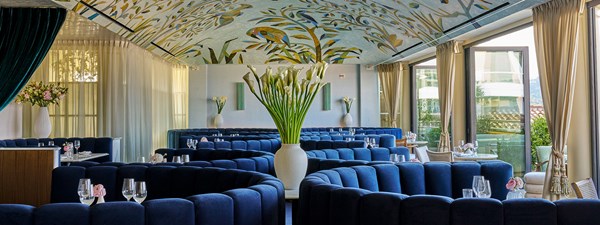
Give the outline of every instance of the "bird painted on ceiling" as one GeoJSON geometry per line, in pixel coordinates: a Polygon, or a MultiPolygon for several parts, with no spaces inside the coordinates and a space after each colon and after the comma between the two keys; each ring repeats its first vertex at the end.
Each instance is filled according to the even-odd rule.
{"type": "Polygon", "coordinates": [[[247,31],[247,35],[257,39],[263,38],[267,40],[269,42],[271,42],[279,44],[285,44],[289,46],[289,44],[290,44],[288,35],[283,31],[275,28],[269,27],[256,27],[247,31]]]}
{"type": "Polygon", "coordinates": [[[235,18],[243,14],[242,10],[250,8],[254,7],[253,6],[248,4],[241,4],[240,6],[229,11],[214,14],[219,17],[217,22],[218,22],[219,26],[216,28],[219,28],[229,24],[233,22],[235,18]]]}

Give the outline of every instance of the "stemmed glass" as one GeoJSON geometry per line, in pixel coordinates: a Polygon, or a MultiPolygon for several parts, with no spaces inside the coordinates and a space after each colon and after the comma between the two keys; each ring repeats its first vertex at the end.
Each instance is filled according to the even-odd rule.
{"type": "Polygon", "coordinates": [[[197,139],[193,139],[192,144],[193,142],[193,146],[192,146],[194,150],[197,148],[198,140],[197,139]]]}
{"type": "Polygon", "coordinates": [[[95,198],[93,192],[93,187],[91,183],[91,180],[87,178],[79,179],[78,192],[80,202],[89,206],[94,202],[95,198]]]}
{"type": "Polygon", "coordinates": [[[74,140],[73,147],[75,148],[74,155],[77,155],[79,151],[80,145],[80,141],[78,140],[74,140]]]}
{"type": "Polygon", "coordinates": [[[490,198],[492,193],[491,192],[491,187],[488,179],[484,181],[483,189],[481,193],[479,193],[480,196],[478,197],[483,198],[490,198]]]}
{"type": "Polygon", "coordinates": [[[134,200],[138,203],[142,203],[145,199],[147,197],[147,193],[146,184],[144,181],[137,181],[139,182],[135,182],[135,193],[133,197],[134,200]]]}
{"type": "Polygon", "coordinates": [[[123,184],[122,189],[122,193],[123,195],[126,199],[128,202],[135,194],[135,186],[134,179],[132,178],[125,178],[123,184]]]}
{"type": "Polygon", "coordinates": [[[484,176],[474,176],[473,179],[472,184],[472,188],[474,193],[476,197],[480,197],[481,193],[484,191],[485,187],[485,181],[484,176]]]}
{"type": "Polygon", "coordinates": [[[187,144],[188,148],[192,148],[193,143],[193,139],[187,139],[187,144]]]}

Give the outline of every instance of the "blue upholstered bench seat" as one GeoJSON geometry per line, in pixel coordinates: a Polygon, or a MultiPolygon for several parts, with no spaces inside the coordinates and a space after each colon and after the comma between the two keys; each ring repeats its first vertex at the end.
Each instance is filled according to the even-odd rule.
{"type": "MultiPolygon", "coordinates": [[[[272,139],[274,138],[265,139],[267,138],[259,140],[239,140],[212,142],[214,141],[201,142],[199,141],[197,145],[197,149],[225,149],[248,150],[262,151],[266,152],[275,153],[281,146],[281,141],[278,139],[272,139]]],[[[181,139],[179,144],[180,148],[187,148],[186,141],[187,143],[187,137],[181,139]]],[[[194,136],[195,137],[188,137],[196,140],[200,140],[200,137],[194,136]]],[[[219,136],[215,138],[220,138],[219,136]]]]}
{"type": "MultiPolygon", "coordinates": [[[[278,132],[276,129],[262,128],[201,128],[199,129],[179,129],[169,130],[167,135],[169,148],[178,148],[185,147],[186,141],[181,137],[188,136],[205,136],[209,137],[216,134],[220,134],[224,135],[216,138],[222,138],[226,140],[249,140],[245,137],[258,136],[267,137],[269,138],[259,138],[254,140],[276,138],[278,137],[278,132]],[[230,134],[237,134],[240,135],[229,138],[230,134]]],[[[395,136],[396,139],[402,138],[402,129],[398,128],[365,127],[364,127],[355,127],[356,134],[363,135],[381,135],[386,134],[395,136]]],[[[346,131],[339,132],[340,127],[322,127],[318,128],[302,128],[301,135],[306,136],[336,135],[343,134],[343,135],[348,134],[347,129],[349,128],[342,128],[346,131]],[[333,128],[334,132],[330,132],[333,128]]]]}
{"type": "Polygon", "coordinates": [[[478,198],[458,199],[454,200],[448,197],[432,195],[421,195],[409,196],[402,194],[386,192],[375,192],[362,189],[320,185],[315,187],[307,194],[301,196],[299,217],[302,225],[407,225],[423,224],[430,225],[525,225],[533,224],[546,225],[595,225],[600,223],[600,200],[567,199],[553,202],[543,199],[514,199],[502,201],[490,198],[486,199],[478,198]],[[304,202],[305,198],[310,200],[304,202]]]}
{"type": "MultiPolygon", "coordinates": [[[[125,200],[121,193],[122,182],[124,178],[133,178],[137,181],[146,181],[148,196],[144,205],[147,213],[149,206],[161,208],[165,214],[152,210],[156,214],[145,214],[146,218],[153,217],[158,220],[157,224],[261,224],[282,225],[285,220],[284,192],[282,183],[273,176],[256,172],[232,169],[204,168],[185,166],[176,167],[170,166],[156,166],[148,167],[140,165],[126,165],[120,167],[108,166],[95,166],[87,168],[74,166],[57,168],[53,170],[52,181],[51,203],[79,202],[76,189],[80,178],[90,178],[93,184],[103,184],[107,192],[105,199],[108,203],[125,200]],[[191,201],[180,200],[174,204],[168,204],[168,198],[187,198],[191,201]],[[181,215],[176,212],[180,210],[186,210],[181,215]],[[174,222],[183,218],[183,223],[174,222]],[[180,204],[188,205],[179,209],[180,204]],[[223,223],[214,223],[221,220],[223,223]]],[[[67,216],[76,213],[68,212],[56,214],[67,216]]],[[[88,210],[86,205],[82,209],[85,215],[88,210]]],[[[141,216],[144,214],[135,214],[131,216],[141,216]]],[[[0,210],[0,218],[2,218],[2,210],[0,210]]],[[[45,224],[38,222],[36,219],[36,224],[45,224]]]]}
{"type": "Polygon", "coordinates": [[[389,148],[349,148],[327,149],[306,151],[308,158],[308,164],[307,175],[320,170],[342,167],[361,165],[369,165],[385,163],[389,163],[390,154],[398,154],[403,155],[406,159],[410,159],[409,150],[405,147],[393,147],[389,148]]]}
{"type": "MultiPolygon", "coordinates": [[[[396,139],[393,135],[385,134],[372,134],[368,135],[321,135],[301,136],[301,143],[311,141],[342,141],[348,138],[352,138],[357,141],[364,141],[366,138],[375,139],[375,142],[381,147],[395,147],[396,145],[395,143],[396,139]]],[[[306,150],[312,150],[319,149],[321,148],[309,148],[306,150]]]]}
{"type": "MultiPolygon", "coordinates": [[[[90,160],[97,162],[107,162],[112,161],[113,155],[113,142],[112,138],[108,137],[91,137],[83,138],[74,137],[70,138],[44,138],[14,139],[0,140],[0,147],[37,147],[39,143],[43,143],[47,147],[50,140],[54,142],[54,146],[58,146],[62,147],[64,143],[68,142],[72,142],[75,140],[80,140],[80,151],[90,151],[93,153],[106,153],[110,155],[90,160]]],[[[61,148],[61,154],[65,152],[61,148]]]]}

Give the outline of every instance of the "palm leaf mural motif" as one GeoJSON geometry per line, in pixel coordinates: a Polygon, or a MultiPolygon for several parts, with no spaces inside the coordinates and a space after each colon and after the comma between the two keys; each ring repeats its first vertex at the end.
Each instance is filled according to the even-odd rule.
{"type": "Polygon", "coordinates": [[[265,63],[286,61],[292,63],[314,63],[322,61],[333,63],[343,63],[345,59],[358,58],[362,50],[355,47],[345,47],[337,46],[339,31],[329,24],[322,24],[309,13],[307,8],[289,5],[279,9],[270,8],[261,12],[262,16],[249,20],[256,21],[257,26],[248,30],[246,34],[253,39],[245,42],[249,43],[245,50],[252,49],[266,51],[268,58],[265,63]]]}
{"type": "MultiPolygon", "coordinates": [[[[189,1],[181,0],[149,1],[132,0],[128,1],[118,0],[109,1],[103,0],[87,0],[86,3],[105,13],[115,20],[120,21],[127,27],[134,31],[133,33],[123,28],[118,33],[134,43],[151,50],[156,48],[152,43],[162,47],[171,53],[177,58],[187,58],[202,55],[203,50],[207,55],[215,50],[207,49],[202,43],[205,39],[198,40],[193,38],[201,33],[213,29],[217,29],[229,25],[246,10],[252,8],[251,4],[238,4],[238,0],[217,0],[189,1]],[[178,12],[174,14],[166,13],[174,11],[178,12]]],[[[79,2],[73,10],[82,15],[90,10],[79,2]]],[[[165,53],[165,58],[172,58],[172,56],[165,53]]],[[[95,14],[90,17],[98,16],[95,14]]],[[[230,43],[226,42],[224,46],[230,43]]]]}

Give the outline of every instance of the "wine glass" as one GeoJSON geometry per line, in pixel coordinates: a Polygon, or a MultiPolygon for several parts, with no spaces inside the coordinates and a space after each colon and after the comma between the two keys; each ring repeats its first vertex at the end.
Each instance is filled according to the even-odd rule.
{"type": "Polygon", "coordinates": [[[125,178],[123,183],[122,192],[123,195],[126,199],[128,201],[134,196],[135,192],[135,186],[134,179],[132,178],[125,178]]]}
{"type": "Polygon", "coordinates": [[[191,139],[187,139],[187,144],[188,148],[192,148],[193,140],[191,139]]]}
{"type": "Polygon", "coordinates": [[[78,191],[79,198],[80,202],[89,206],[93,203],[95,198],[93,192],[93,187],[89,178],[84,178],[79,180],[78,191]]]}
{"type": "Polygon", "coordinates": [[[48,146],[52,146],[53,148],[54,144],[54,141],[49,141],[48,144],[48,146]]]}
{"type": "Polygon", "coordinates": [[[484,191],[483,189],[484,189],[485,182],[484,176],[474,176],[473,179],[472,184],[472,188],[474,193],[476,197],[480,197],[480,193],[484,191]]]}
{"type": "Polygon", "coordinates": [[[193,149],[195,150],[197,147],[198,141],[199,140],[195,139],[191,142],[193,143],[193,149]]]}
{"type": "Polygon", "coordinates": [[[147,197],[147,193],[146,184],[144,181],[137,181],[139,182],[135,182],[135,193],[133,197],[134,200],[138,203],[142,203],[145,199],[147,197]]]}
{"type": "Polygon", "coordinates": [[[483,198],[490,198],[492,193],[491,191],[491,187],[489,181],[490,180],[485,180],[483,184],[483,189],[481,193],[479,193],[480,197],[483,198]]]}
{"type": "Polygon", "coordinates": [[[74,144],[73,142],[74,146],[73,146],[75,149],[74,154],[77,155],[79,151],[78,151],[80,147],[80,141],[78,140],[74,140],[74,144]]]}

